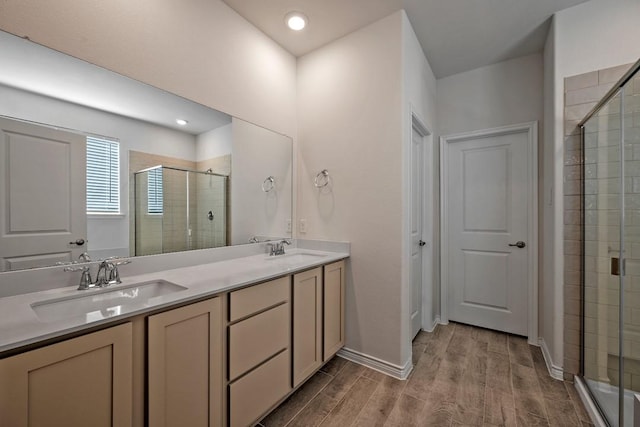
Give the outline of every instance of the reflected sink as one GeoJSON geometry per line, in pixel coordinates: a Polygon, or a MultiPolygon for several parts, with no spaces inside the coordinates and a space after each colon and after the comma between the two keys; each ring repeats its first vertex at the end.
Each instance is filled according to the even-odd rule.
{"type": "Polygon", "coordinates": [[[123,308],[132,305],[139,305],[143,306],[152,298],[188,289],[162,279],[135,284],[122,286],[115,288],[92,289],[85,291],[80,291],[76,294],[70,296],[32,303],[31,307],[41,321],[50,322],[80,316],[86,316],[86,321],[95,321],[121,314],[123,308]]]}

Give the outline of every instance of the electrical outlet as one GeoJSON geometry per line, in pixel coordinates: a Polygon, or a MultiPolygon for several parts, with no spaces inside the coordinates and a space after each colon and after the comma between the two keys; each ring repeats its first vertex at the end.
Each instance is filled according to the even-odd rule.
{"type": "Polygon", "coordinates": [[[300,233],[306,233],[307,231],[307,220],[305,219],[300,219],[299,224],[299,229],[300,233]]]}
{"type": "Polygon", "coordinates": [[[287,220],[287,224],[286,231],[289,233],[291,233],[292,229],[292,220],[290,219],[287,220]]]}

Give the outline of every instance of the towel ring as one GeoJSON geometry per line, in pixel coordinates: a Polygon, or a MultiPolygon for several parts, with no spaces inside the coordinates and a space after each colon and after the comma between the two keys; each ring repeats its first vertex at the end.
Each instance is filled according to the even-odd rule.
{"type": "Polygon", "coordinates": [[[273,190],[275,186],[275,179],[273,176],[269,176],[263,181],[262,186],[262,190],[267,193],[273,190]]]}
{"type": "Polygon", "coordinates": [[[327,186],[329,183],[330,178],[329,177],[329,173],[327,169],[325,169],[321,171],[315,176],[314,183],[315,187],[317,188],[321,188],[327,186]]]}

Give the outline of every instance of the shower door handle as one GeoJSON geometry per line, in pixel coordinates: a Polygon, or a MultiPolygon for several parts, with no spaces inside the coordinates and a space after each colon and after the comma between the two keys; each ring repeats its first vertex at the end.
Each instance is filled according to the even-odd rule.
{"type": "Polygon", "coordinates": [[[624,258],[620,263],[620,259],[616,257],[612,257],[610,266],[611,264],[610,274],[615,276],[624,275],[624,266],[625,262],[624,258]]]}

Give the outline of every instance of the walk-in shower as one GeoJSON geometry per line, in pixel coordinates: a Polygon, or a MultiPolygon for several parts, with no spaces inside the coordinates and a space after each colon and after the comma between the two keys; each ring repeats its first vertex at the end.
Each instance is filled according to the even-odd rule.
{"type": "Polygon", "coordinates": [[[135,255],[148,255],[196,249],[214,248],[228,245],[229,232],[228,227],[228,177],[208,171],[202,172],[164,166],[156,166],[135,173],[135,255]]]}
{"type": "Polygon", "coordinates": [[[583,241],[581,374],[593,401],[605,420],[612,426],[632,426],[634,418],[633,407],[633,394],[640,391],[640,83],[640,60],[630,70],[595,107],[580,124],[582,137],[583,167],[583,241]]]}

